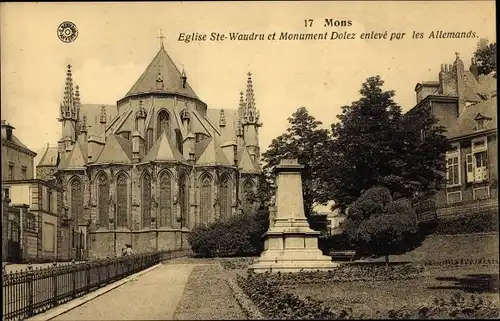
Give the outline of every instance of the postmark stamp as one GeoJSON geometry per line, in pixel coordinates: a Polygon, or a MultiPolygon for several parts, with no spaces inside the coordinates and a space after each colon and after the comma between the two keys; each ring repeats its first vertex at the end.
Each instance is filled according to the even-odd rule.
{"type": "Polygon", "coordinates": [[[58,37],[62,42],[66,43],[70,43],[76,40],[78,36],[78,29],[74,23],[70,21],[64,21],[58,26],[57,33],[58,37]]]}

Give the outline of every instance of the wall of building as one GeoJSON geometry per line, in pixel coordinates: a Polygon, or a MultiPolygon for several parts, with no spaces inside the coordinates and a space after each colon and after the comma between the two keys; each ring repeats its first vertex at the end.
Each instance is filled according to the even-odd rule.
{"type": "Polygon", "coordinates": [[[438,102],[432,101],[432,112],[435,117],[439,120],[439,124],[448,128],[452,124],[457,120],[458,116],[458,106],[456,102],[438,102]]]}
{"type": "Polygon", "coordinates": [[[45,259],[55,259],[57,256],[57,217],[53,215],[44,213],[42,215],[42,257],[45,259]]]}
{"type": "Polygon", "coordinates": [[[31,207],[32,203],[31,198],[31,189],[29,184],[20,185],[16,184],[17,185],[4,185],[3,188],[7,188],[10,190],[10,194],[11,204],[25,204],[31,207]]]}
{"type": "Polygon", "coordinates": [[[1,151],[2,161],[1,159],[2,169],[2,181],[7,180],[14,180],[29,179],[33,178],[34,174],[34,157],[25,153],[12,148],[6,144],[4,144],[4,140],[2,140],[1,151]],[[12,166],[13,170],[13,177],[9,177],[9,166],[12,166]],[[23,168],[27,169],[25,178],[22,173],[23,168]]]}

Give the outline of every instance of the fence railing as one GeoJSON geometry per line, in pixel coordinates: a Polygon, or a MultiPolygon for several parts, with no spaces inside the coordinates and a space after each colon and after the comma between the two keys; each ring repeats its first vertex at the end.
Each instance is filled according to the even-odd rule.
{"type": "Polygon", "coordinates": [[[101,259],[87,262],[40,268],[33,268],[29,265],[27,270],[17,272],[3,273],[2,283],[3,311],[3,320],[21,320],[35,315],[81,296],[132,274],[146,269],[163,261],[171,259],[190,255],[192,250],[175,250],[169,251],[137,254],[133,255],[108,259],[101,259]]]}

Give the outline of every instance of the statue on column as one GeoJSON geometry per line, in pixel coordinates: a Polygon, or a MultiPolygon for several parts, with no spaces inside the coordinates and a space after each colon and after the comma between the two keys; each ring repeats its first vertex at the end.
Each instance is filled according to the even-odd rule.
{"type": "Polygon", "coordinates": [[[109,202],[109,217],[110,223],[113,223],[115,219],[116,207],[116,205],[112,195],[110,195],[109,202]]]}

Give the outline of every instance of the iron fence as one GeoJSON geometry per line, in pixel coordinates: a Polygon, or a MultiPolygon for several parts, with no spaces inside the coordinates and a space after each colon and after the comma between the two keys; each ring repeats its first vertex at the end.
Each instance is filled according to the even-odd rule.
{"type": "Polygon", "coordinates": [[[22,320],[40,313],[86,294],[97,289],[169,259],[187,256],[191,254],[191,250],[174,250],[160,252],[144,253],[121,257],[89,261],[77,264],[76,263],[57,266],[55,262],[52,267],[36,268],[29,266],[27,270],[17,272],[3,273],[2,283],[3,311],[3,320],[22,320]]]}

